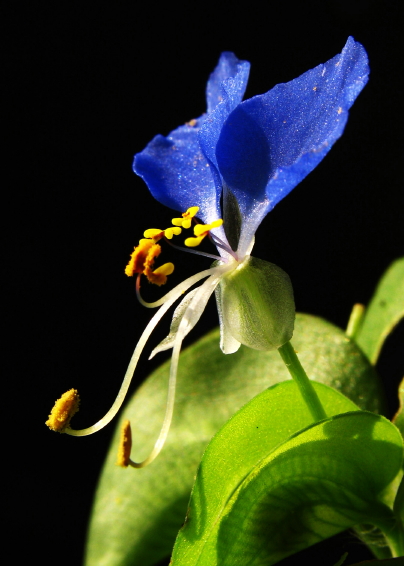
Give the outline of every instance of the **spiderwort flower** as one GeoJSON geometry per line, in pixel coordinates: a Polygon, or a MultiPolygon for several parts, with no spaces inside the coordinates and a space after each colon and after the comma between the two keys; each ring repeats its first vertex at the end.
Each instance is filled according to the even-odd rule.
{"type": "MultiPolygon", "coordinates": [[[[288,277],[279,267],[251,256],[256,230],[267,213],[299,183],[324,157],[342,133],[346,123],[349,109],[367,81],[368,65],[365,49],[350,36],[341,54],[285,84],[279,84],[266,93],[242,102],[248,79],[250,65],[228,52],[223,53],[207,84],[207,112],[173,131],[166,137],[157,135],[134,160],[134,172],[143,178],[152,194],[161,203],[183,214],[173,219],[171,228],[147,230],[133,253],[126,270],[127,275],[137,274],[137,292],[141,303],[149,307],[161,306],[146,328],[136,348],[117,399],[106,416],[92,427],[78,432],[67,427],[64,432],[75,435],[91,434],[109,422],[120,408],[141,351],[156,324],[172,305],[200,280],[206,279],[200,286],[185,295],[174,313],[169,335],[151,354],[173,348],[169,392],[165,419],[161,433],[150,456],[140,464],[132,463],[125,448],[124,465],[143,466],[152,461],[162,448],[169,429],[173,408],[178,359],[183,339],[197,323],[211,295],[215,290],[221,329],[221,347],[224,353],[236,352],[241,343],[256,349],[273,349],[281,347],[293,334],[294,306],[292,288],[288,277]],[[203,223],[194,223],[194,235],[184,240],[188,251],[193,251],[207,235],[217,247],[218,255],[200,253],[216,260],[212,267],[187,279],[157,302],[147,304],[140,296],[140,278],[143,273],[150,282],[162,285],[175,267],[170,262],[154,269],[154,261],[161,252],[160,240],[170,241],[184,230],[190,229],[197,218],[203,223]]],[[[130,430],[127,422],[123,435],[125,447],[129,445],[130,430]]]]}
{"type": "MultiPolygon", "coordinates": [[[[366,51],[350,37],[341,54],[290,82],[278,85],[267,93],[241,102],[248,80],[249,62],[238,60],[233,53],[223,53],[207,84],[207,113],[170,133],[168,137],[156,136],[142,152],[134,157],[134,171],[144,179],[154,197],[163,204],[177,211],[199,206],[198,217],[207,224],[224,217],[224,226],[214,231],[213,241],[217,243],[221,259],[230,263],[232,272],[250,257],[255,232],[265,215],[319,163],[342,133],[348,116],[348,110],[367,81],[368,68],[366,51]],[[223,201],[223,217],[220,208],[221,197],[223,201]]],[[[283,287],[283,297],[274,296],[269,320],[257,320],[251,325],[245,319],[256,317],[261,301],[249,312],[239,313],[246,301],[240,301],[242,294],[251,296],[251,291],[238,288],[239,279],[227,273],[222,277],[216,292],[221,328],[221,347],[225,353],[235,352],[241,343],[257,349],[277,348],[290,338],[293,324],[285,275],[273,266],[271,276],[259,261],[249,259],[249,269],[256,268],[252,279],[258,288],[267,283],[264,295],[270,296],[268,286],[283,287]]]]}

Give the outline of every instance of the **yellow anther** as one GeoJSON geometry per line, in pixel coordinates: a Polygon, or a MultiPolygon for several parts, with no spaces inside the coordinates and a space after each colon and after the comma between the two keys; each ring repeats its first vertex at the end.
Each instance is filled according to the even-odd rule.
{"type": "Polygon", "coordinates": [[[126,275],[132,276],[136,273],[142,273],[147,277],[148,281],[159,286],[165,284],[167,280],[167,276],[173,272],[175,266],[171,263],[167,263],[154,270],[154,264],[155,258],[159,256],[161,252],[161,246],[155,243],[153,239],[141,239],[139,244],[131,254],[131,258],[125,270],[126,275]]]}
{"type": "Polygon", "coordinates": [[[185,246],[190,247],[195,247],[199,245],[202,241],[204,238],[204,236],[200,236],[202,237],[191,237],[187,238],[184,242],[185,246]]]}
{"type": "Polygon", "coordinates": [[[149,253],[153,247],[153,246],[157,246],[160,250],[154,257],[156,257],[160,253],[161,249],[159,245],[154,243],[154,241],[150,239],[140,239],[138,247],[137,245],[132,253],[129,262],[125,269],[125,274],[128,276],[132,276],[136,273],[143,273],[145,264],[149,253]]]}
{"type": "Polygon", "coordinates": [[[117,457],[116,465],[123,467],[128,467],[130,458],[132,443],[132,439],[130,422],[129,420],[125,420],[122,425],[117,457]]]}
{"type": "Polygon", "coordinates": [[[175,226],[184,227],[185,229],[185,226],[183,226],[184,220],[183,218],[173,218],[172,220],[172,224],[175,226]]]}
{"type": "Polygon", "coordinates": [[[195,237],[191,237],[186,239],[184,243],[188,247],[194,247],[198,246],[201,242],[209,233],[209,231],[222,225],[224,220],[218,219],[209,224],[203,225],[205,224],[197,224],[194,228],[194,233],[195,237]]]}
{"type": "Polygon", "coordinates": [[[159,240],[164,236],[164,230],[156,229],[149,229],[144,232],[144,238],[151,239],[153,239],[155,243],[159,240]]]}
{"type": "Polygon", "coordinates": [[[167,276],[173,273],[174,269],[174,264],[169,262],[157,268],[153,271],[150,269],[145,268],[144,274],[147,276],[148,281],[159,286],[165,284],[167,280],[167,276]]]}
{"type": "Polygon", "coordinates": [[[45,424],[52,430],[59,432],[63,432],[69,425],[71,419],[78,410],[79,402],[79,396],[77,390],[71,389],[62,395],[56,402],[45,424]]]}
{"type": "Polygon", "coordinates": [[[186,212],[184,213],[183,214],[184,217],[191,216],[189,217],[194,217],[197,213],[199,211],[199,207],[198,206],[194,206],[189,208],[188,208],[186,212]]]}
{"type": "Polygon", "coordinates": [[[172,219],[172,223],[174,226],[178,226],[187,229],[191,227],[192,222],[192,218],[196,215],[199,210],[199,207],[195,206],[193,207],[188,208],[186,212],[182,213],[182,218],[174,218],[172,219]]]}
{"type": "Polygon", "coordinates": [[[146,276],[146,271],[151,270],[153,267],[155,258],[159,256],[161,252],[161,246],[158,244],[154,244],[152,240],[152,245],[149,249],[144,261],[143,268],[143,272],[146,276]]]}
{"type": "Polygon", "coordinates": [[[183,230],[179,227],[171,227],[165,230],[164,229],[164,234],[167,239],[172,239],[174,235],[180,235],[182,231],[183,230]]]}
{"type": "Polygon", "coordinates": [[[168,239],[172,239],[174,235],[178,235],[181,234],[182,230],[180,227],[170,227],[164,230],[156,229],[149,229],[144,232],[144,238],[152,239],[156,244],[161,238],[165,237],[168,239]]]}

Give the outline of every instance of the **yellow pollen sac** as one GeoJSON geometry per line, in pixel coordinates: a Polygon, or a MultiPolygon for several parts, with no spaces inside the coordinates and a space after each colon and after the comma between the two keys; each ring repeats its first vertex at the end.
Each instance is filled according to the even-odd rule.
{"type": "Polygon", "coordinates": [[[180,227],[170,227],[164,230],[156,229],[149,229],[144,232],[144,237],[146,238],[153,239],[155,243],[165,236],[168,239],[172,239],[174,235],[178,235],[181,234],[182,230],[180,227]]]}
{"type": "Polygon", "coordinates": [[[167,276],[173,273],[174,269],[174,264],[169,262],[157,268],[153,272],[150,268],[145,268],[144,274],[145,274],[149,282],[155,284],[159,286],[164,285],[167,281],[167,276]]]}
{"type": "Polygon", "coordinates": [[[172,239],[174,235],[180,235],[182,231],[183,230],[179,227],[171,227],[165,230],[164,229],[164,234],[167,239],[172,239]]]}
{"type": "Polygon", "coordinates": [[[190,247],[195,247],[199,245],[201,243],[204,238],[204,236],[199,236],[201,237],[191,237],[187,238],[184,242],[185,246],[190,247]]]}
{"type": "Polygon", "coordinates": [[[128,467],[130,458],[132,443],[132,439],[130,422],[129,420],[125,420],[122,425],[117,457],[116,465],[122,467],[128,467]]]}
{"type": "Polygon", "coordinates": [[[56,402],[47,421],[45,423],[51,430],[62,433],[69,425],[71,419],[78,410],[79,403],[80,399],[77,390],[71,389],[62,395],[56,402]]]}
{"type": "Polygon", "coordinates": [[[196,215],[199,210],[199,207],[195,206],[193,207],[188,208],[186,212],[182,213],[182,218],[174,218],[172,219],[172,223],[174,226],[178,226],[188,230],[191,226],[192,222],[192,218],[196,215]]]}
{"type": "Polygon", "coordinates": [[[197,224],[194,228],[194,233],[195,237],[191,237],[186,239],[184,243],[187,247],[194,247],[198,246],[201,242],[209,233],[209,231],[222,225],[224,220],[218,219],[207,225],[201,224],[197,224]]]}
{"type": "Polygon", "coordinates": [[[164,230],[156,229],[149,229],[144,232],[143,237],[149,239],[153,239],[155,244],[158,240],[159,240],[164,237],[164,230]]]}

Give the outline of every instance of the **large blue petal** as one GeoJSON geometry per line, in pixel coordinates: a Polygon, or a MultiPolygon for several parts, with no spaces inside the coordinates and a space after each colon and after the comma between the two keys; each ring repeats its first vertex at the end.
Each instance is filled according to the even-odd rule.
{"type": "Polygon", "coordinates": [[[257,96],[242,103],[231,113],[223,127],[216,147],[217,163],[224,181],[237,197],[243,218],[243,223],[240,248],[247,247],[263,217],[307,175],[323,158],[342,133],[347,120],[348,110],[367,81],[368,65],[366,52],[360,44],[349,38],[341,54],[286,84],[279,84],[266,94],[257,96]]]}
{"type": "Polygon", "coordinates": [[[240,103],[247,84],[249,64],[238,60],[233,53],[226,52],[221,55],[218,64],[208,81],[206,93],[208,109],[208,114],[173,131],[166,137],[159,135],[154,138],[143,151],[135,156],[133,167],[135,173],[144,179],[154,197],[163,204],[178,211],[183,211],[192,206],[200,206],[198,217],[208,223],[220,217],[221,179],[215,166],[216,157],[213,164],[208,162],[200,147],[198,133],[203,123],[208,119],[210,111],[218,105],[224,108],[226,117],[240,103]]]}

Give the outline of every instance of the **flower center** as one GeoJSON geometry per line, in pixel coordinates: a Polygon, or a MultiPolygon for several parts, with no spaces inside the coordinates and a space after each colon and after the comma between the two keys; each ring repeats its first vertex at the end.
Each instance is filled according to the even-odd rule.
{"type": "Polygon", "coordinates": [[[183,213],[181,218],[172,218],[172,226],[164,230],[152,228],[148,229],[143,233],[144,237],[134,249],[129,262],[125,269],[126,275],[131,276],[137,273],[139,278],[141,274],[145,275],[149,282],[160,286],[167,282],[167,276],[171,274],[174,270],[174,264],[170,262],[166,263],[155,269],[154,266],[155,259],[159,256],[162,250],[161,246],[157,242],[163,239],[172,246],[183,251],[194,253],[223,261],[227,261],[215,255],[186,248],[193,248],[198,246],[207,235],[216,245],[225,249],[229,252],[232,251],[218,238],[210,234],[210,231],[222,225],[224,220],[220,219],[216,220],[209,224],[203,224],[196,221],[195,216],[199,210],[199,207],[193,206],[183,213]],[[190,229],[194,221],[194,236],[186,238],[184,242],[186,249],[170,243],[174,236],[179,236],[183,229],[190,229]]]}

